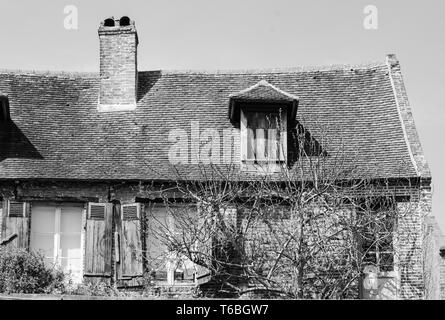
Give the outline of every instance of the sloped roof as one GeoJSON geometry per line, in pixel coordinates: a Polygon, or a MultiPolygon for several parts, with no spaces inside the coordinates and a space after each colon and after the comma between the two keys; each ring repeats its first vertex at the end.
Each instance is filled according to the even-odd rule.
{"type": "Polygon", "coordinates": [[[260,100],[273,101],[281,101],[292,102],[299,99],[297,96],[290,94],[274,86],[265,80],[262,80],[250,87],[233,94],[229,96],[231,99],[250,100],[256,101],[260,100]]]}
{"type": "Polygon", "coordinates": [[[265,80],[262,80],[252,86],[241,91],[230,95],[229,119],[233,122],[239,121],[239,102],[250,102],[255,103],[259,101],[262,102],[268,102],[290,104],[289,117],[294,119],[296,114],[298,103],[298,97],[282,90],[271,84],[265,80]]]}
{"type": "MultiPolygon", "coordinates": [[[[175,129],[183,129],[190,136],[191,128],[199,121],[200,130],[211,128],[221,131],[235,127],[226,116],[231,95],[255,95],[255,90],[242,91],[264,80],[284,93],[281,97],[300,97],[296,121],[306,128],[328,153],[336,153],[341,145],[346,154],[351,153],[350,161],[371,172],[373,177],[406,177],[429,176],[428,168],[420,171],[419,158],[413,157],[413,147],[396,99],[394,82],[391,76],[391,69],[386,62],[360,66],[343,66],[315,69],[225,72],[152,71],[140,72],[137,107],[135,111],[108,113],[99,113],[97,109],[99,86],[98,74],[37,73],[4,71],[0,72],[0,93],[9,96],[12,126],[0,129],[0,179],[77,179],[136,180],[167,179],[172,176],[168,153],[172,144],[169,140],[169,133],[175,129]],[[329,144],[324,142],[324,135],[329,136],[329,144]]],[[[200,170],[195,164],[182,166],[191,177],[200,170]]]]}

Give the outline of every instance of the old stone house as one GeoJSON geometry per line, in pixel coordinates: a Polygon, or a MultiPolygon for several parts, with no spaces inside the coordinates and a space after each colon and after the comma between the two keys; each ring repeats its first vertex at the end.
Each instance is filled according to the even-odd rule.
{"type": "MultiPolygon", "coordinates": [[[[387,297],[394,298],[425,298],[422,259],[423,216],[431,214],[431,175],[422,151],[404,85],[399,63],[394,55],[388,55],[385,62],[370,64],[277,70],[207,71],[139,71],[137,64],[138,37],[134,22],[125,16],[118,20],[107,19],[99,26],[100,56],[100,73],[47,73],[4,70],[0,72],[0,199],[3,203],[1,236],[3,240],[14,234],[19,235],[11,244],[21,247],[44,250],[46,259],[70,271],[76,280],[101,278],[128,284],[142,275],[145,267],[135,252],[166,249],[150,243],[150,237],[141,236],[140,223],[148,204],[157,201],[158,186],[176,178],[169,171],[171,141],[168,136],[177,129],[192,140],[178,161],[192,178],[198,171],[194,159],[193,132],[210,128],[222,133],[225,129],[234,132],[234,147],[220,153],[239,166],[240,172],[249,169],[249,161],[287,161],[290,151],[285,143],[281,148],[266,152],[259,142],[253,154],[247,146],[263,139],[249,135],[246,128],[261,129],[266,110],[278,117],[285,127],[284,134],[299,122],[317,138],[317,126],[327,128],[333,139],[332,149],[340,140],[335,138],[341,127],[341,139],[347,149],[355,151],[357,164],[372,171],[373,178],[410,181],[406,187],[396,189],[397,208],[403,209],[408,202],[416,204],[406,217],[411,237],[416,239],[414,246],[404,245],[404,229],[393,230],[399,241],[393,245],[402,260],[409,255],[412,262],[407,270],[395,270],[385,275],[396,289],[387,297]],[[282,115],[275,112],[277,106],[287,111],[282,115]]],[[[174,286],[177,280],[175,270],[167,270],[166,283],[174,286]]],[[[194,272],[184,277],[193,282],[200,282],[194,272]]]]}

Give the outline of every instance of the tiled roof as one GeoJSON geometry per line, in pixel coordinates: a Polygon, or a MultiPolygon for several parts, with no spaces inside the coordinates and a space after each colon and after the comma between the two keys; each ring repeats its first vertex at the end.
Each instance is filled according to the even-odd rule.
{"type": "MultiPolygon", "coordinates": [[[[98,76],[94,74],[33,73],[0,71],[0,93],[9,96],[12,127],[0,129],[0,179],[83,179],[136,180],[167,179],[173,177],[167,154],[173,143],[168,141],[169,133],[175,129],[184,129],[190,137],[191,127],[199,121],[200,130],[211,128],[220,131],[234,127],[227,116],[230,95],[241,92],[263,80],[286,93],[299,98],[297,120],[318,142],[328,154],[336,154],[340,148],[347,158],[364,170],[371,172],[373,177],[418,177],[402,125],[387,63],[377,63],[359,67],[345,66],[322,69],[227,72],[201,72],[157,71],[140,72],[137,108],[133,111],[102,113],[97,111],[99,84],[98,76]]],[[[191,164],[181,167],[193,177],[199,169],[196,165],[191,164]]]]}
{"type": "Polygon", "coordinates": [[[255,100],[253,101],[262,100],[266,100],[291,102],[298,99],[298,97],[283,91],[267,82],[266,80],[262,80],[252,86],[237,93],[228,96],[233,99],[250,100],[255,100]]]}

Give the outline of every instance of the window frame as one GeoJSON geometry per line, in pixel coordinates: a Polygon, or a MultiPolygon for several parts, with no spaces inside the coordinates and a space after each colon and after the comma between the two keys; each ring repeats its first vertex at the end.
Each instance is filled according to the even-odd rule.
{"type": "Polygon", "coordinates": [[[281,165],[287,163],[288,148],[287,143],[288,136],[287,135],[288,130],[287,109],[288,107],[284,104],[250,104],[252,105],[245,104],[240,109],[240,135],[241,139],[240,144],[240,153],[241,163],[246,166],[249,167],[253,165],[268,165],[269,169],[273,171],[278,171],[281,165]],[[248,112],[265,112],[278,113],[282,129],[279,131],[280,135],[279,151],[279,159],[266,159],[262,160],[256,159],[248,159],[247,154],[248,137],[247,116],[248,112]]]}
{"type": "Polygon", "coordinates": [[[80,283],[82,280],[84,275],[85,249],[85,234],[84,225],[87,212],[83,203],[67,202],[53,203],[55,202],[33,202],[31,205],[30,216],[31,214],[31,223],[29,227],[30,235],[30,249],[31,247],[31,238],[33,234],[44,234],[52,237],[53,245],[52,255],[45,256],[45,259],[52,259],[51,264],[56,267],[61,268],[62,264],[62,259],[68,259],[70,258],[62,255],[62,236],[75,233],[80,235],[80,252],[81,252],[79,260],[80,268],[79,279],[73,279],[75,283],[80,283]],[[38,206],[53,208],[54,210],[54,229],[49,232],[36,232],[33,228],[32,222],[33,216],[33,207],[40,207],[38,206]],[[80,209],[81,213],[81,228],[79,232],[66,232],[61,231],[62,212],[65,207],[80,209]]]}
{"type": "MultiPolygon", "coordinates": [[[[362,257],[362,262],[366,265],[372,265],[378,267],[380,273],[390,274],[396,272],[396,244],[397,216],[393,216],[390,214],[385,214],[387,212],[391,212],[395,210],[395,202],[385,203],[382,205],[384,206],[374,204],[368,205],[365,209],[376,215],[384,214],[385,224],[390,223],[390,229],[383,229],[379,228],[380,224],[376,224],[375,221],[370,221],[370,226],[363,226],[361,231],[360,246],[362,257]],[[382,255],[391,255],[392,264],[386,264],[381,258],[382,255]],[[368,246],[365,241],[365,237],[369,237],[370,244],[368,246]],[[389,247],[384,249],[382,247],[387,240],[389,247]]],[[[362,210],[357,207],[356,211],[359,215],[362,210]]],[[[379,201],[386,201],[384,199],[377,199],[376,202],[379,201]]]]}
{"type": "MultiPolygon", "coordinates": [[[[195,283],[195,280],[184,280],[182,281],[175,278],[176,273],[181,258],[176,257],[176,253],[168,250],[167,256],[163,258],[162,262],[165,266],[166,270],[166,280],[154,280],[161,284],[165,283],[170,286],[180,286],[189,285],[195,283]]],[[[153,210],[153,208],[162,209],[166,215],[165,219],[166,227],[168,231],[172,236],[177,234],[174,218],[169,211],[168,207],[173,208],[181,208],[187,206],[198,209],[196,207],[196,203],[184,204],[170,204],[167,206],[161,203],[152,203],[151,205],[145,206],[145,210],[153,210]]],[[[146,217],[150,217],[150,214],[146,212],[146,217]]],[[[196,277],[196,265],[194,273],[195,273],[194,277],[196,277]]],[[[148,224],[151,223],[147,221],[148,224]]],[[[147,252],[149,249],[147,247],[147,252]]]]}

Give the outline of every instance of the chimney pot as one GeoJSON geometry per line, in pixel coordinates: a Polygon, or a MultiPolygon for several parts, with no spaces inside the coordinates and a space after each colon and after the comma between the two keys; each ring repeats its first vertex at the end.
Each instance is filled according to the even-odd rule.
{"type": "Polygon", "coordinates": [[[130,18],[128,16],[124,16],[120,18],[119,23],[120,26],[129,26],[130,24],[130,18]]]}
{"type": "Polygon", "coordinates": [[[115,22],[113,18],[108,18],[104,20],[104,26],[107,27],[113,27],[115,26],[115,22]]]}

